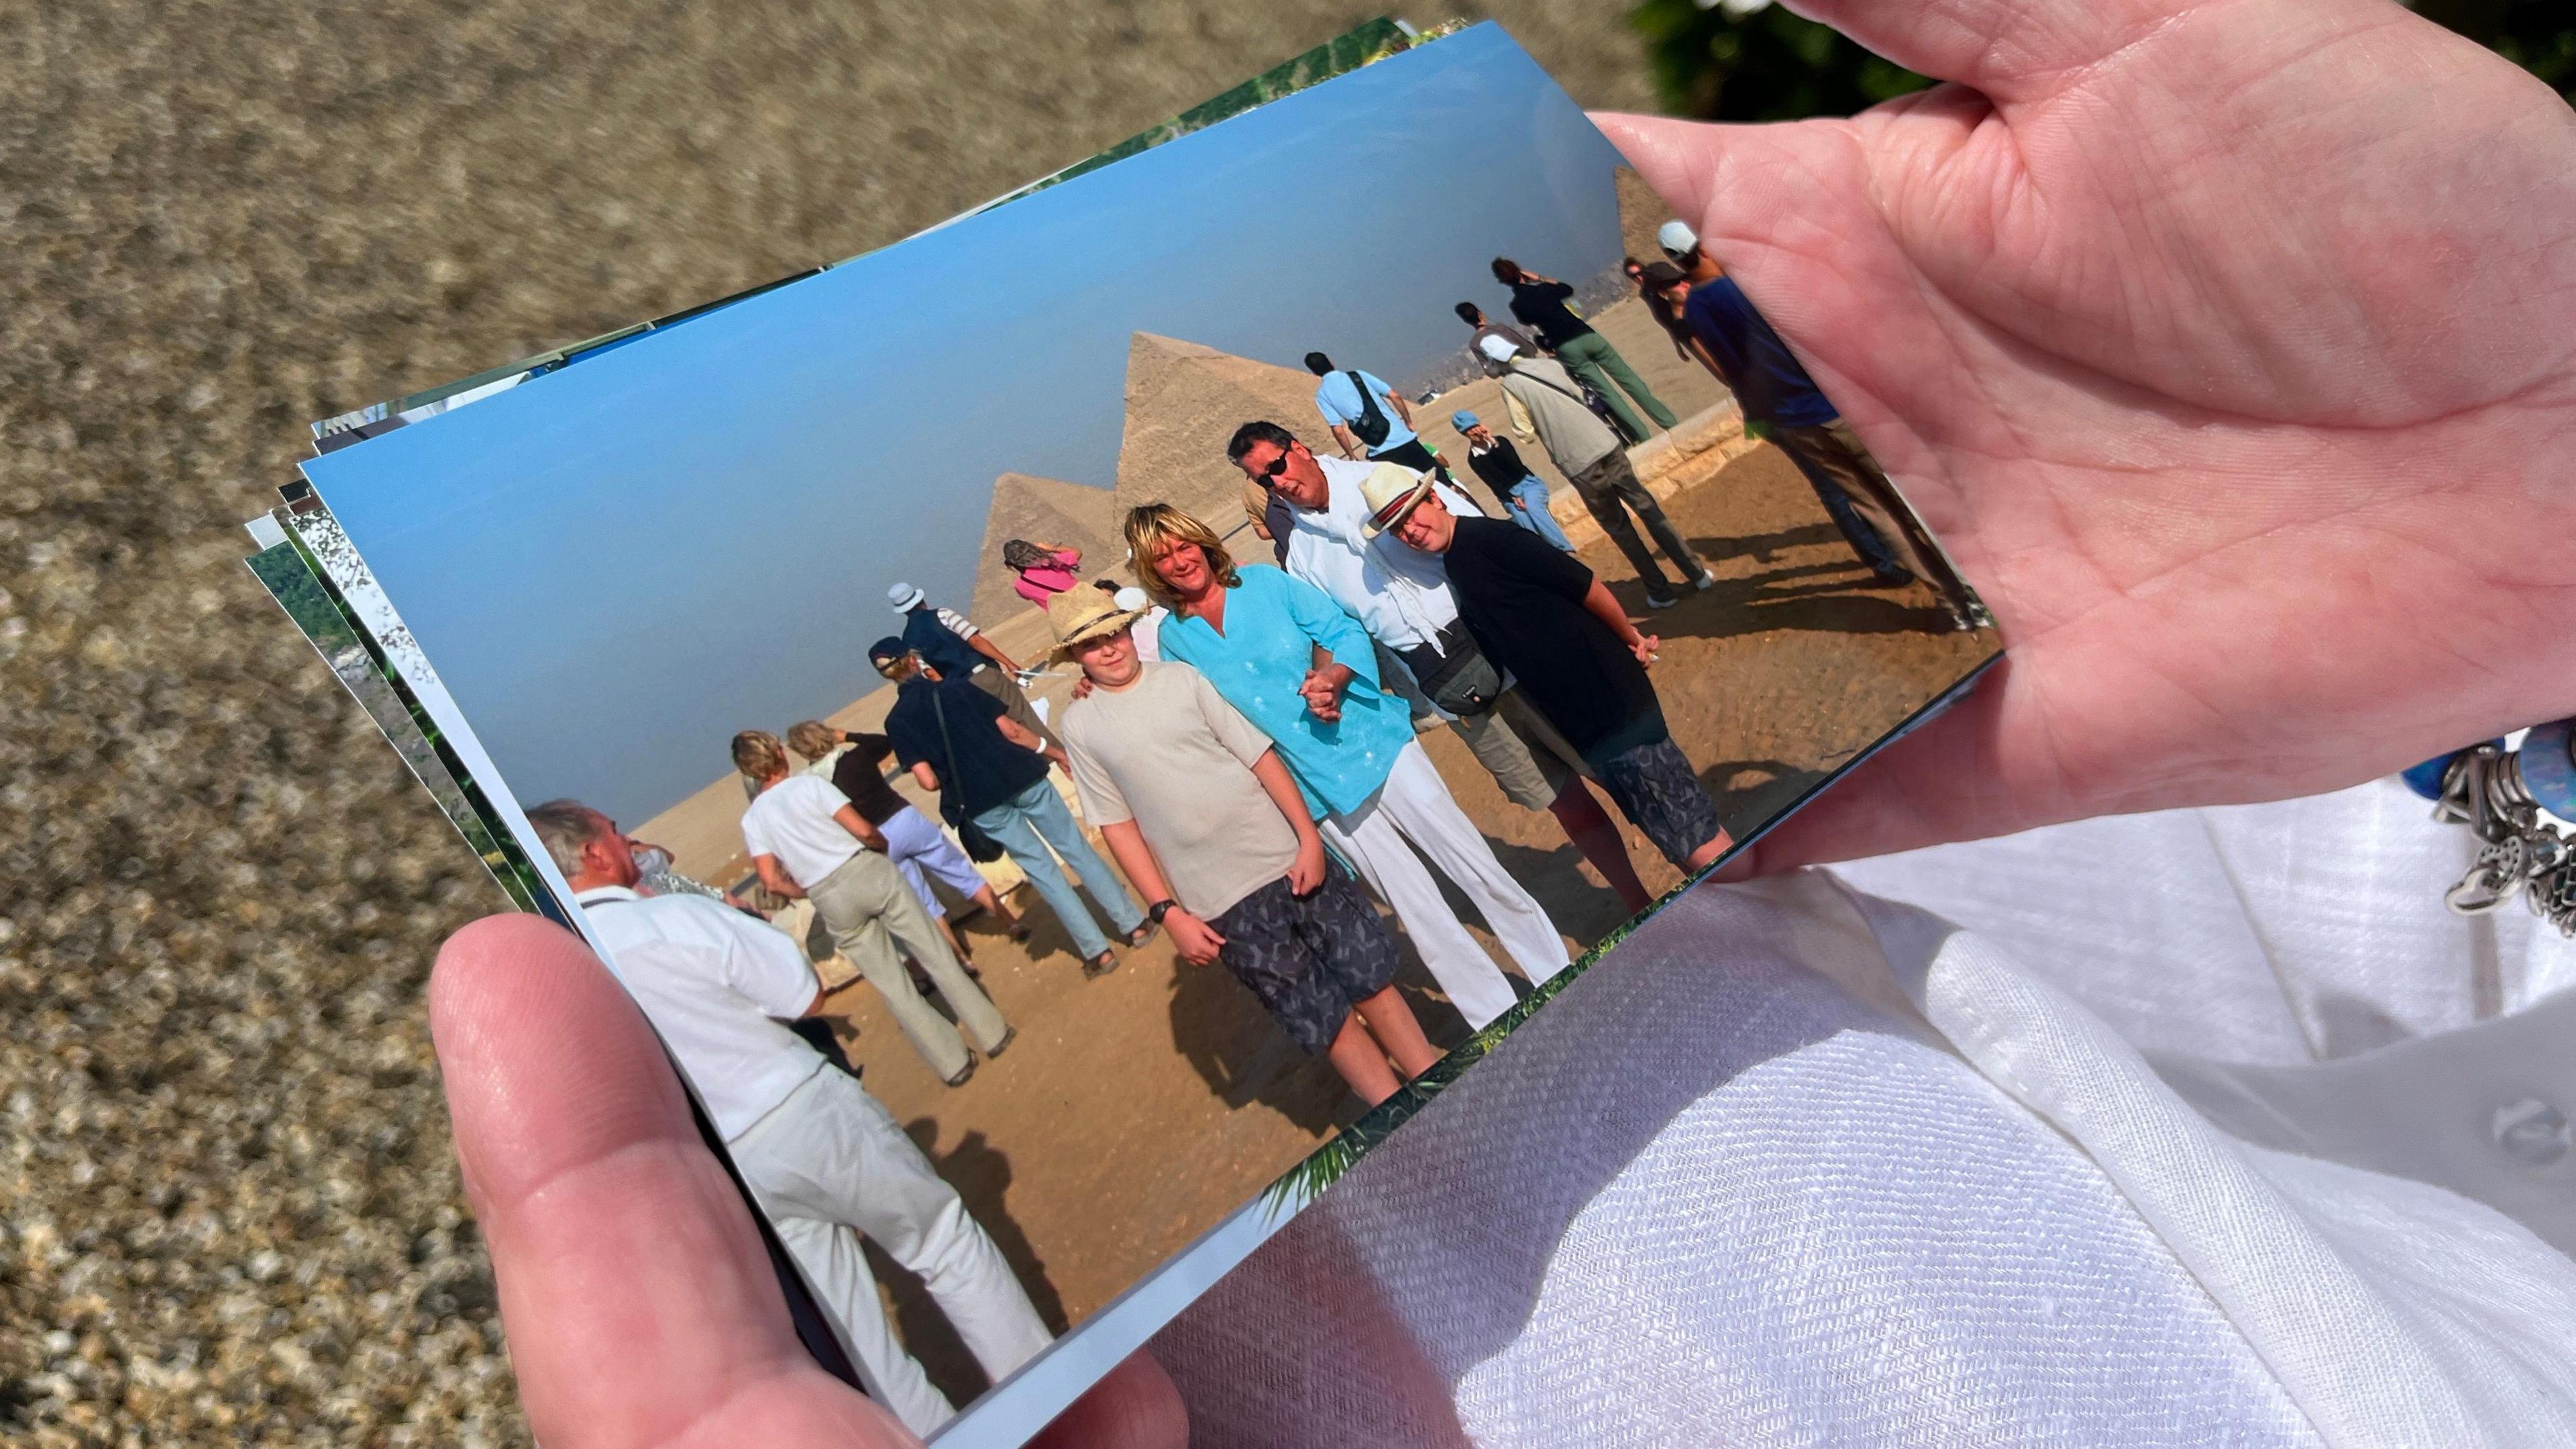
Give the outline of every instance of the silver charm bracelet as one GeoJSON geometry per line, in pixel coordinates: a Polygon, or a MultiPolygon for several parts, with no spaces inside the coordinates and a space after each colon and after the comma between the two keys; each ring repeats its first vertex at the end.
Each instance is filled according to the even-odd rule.
{"type": "Polygon", "coordinates": [[[2532,910],[2568,937],[2576,937],[2576,841],[2542,816],[2544,811],[2563,820],[2576,820],[2576,718],[2533,727],[2517,752],[2505,749],[2502,740],[2490,740],[2416,766],[2403,774],[2411,789],[2435,802],[2435,819],[2467,825],[2484,844],[2467,874],[2445,894],[2446,905],[2455,913],[2472,916],[2497,910],[2520,894],[2532,910]]]}

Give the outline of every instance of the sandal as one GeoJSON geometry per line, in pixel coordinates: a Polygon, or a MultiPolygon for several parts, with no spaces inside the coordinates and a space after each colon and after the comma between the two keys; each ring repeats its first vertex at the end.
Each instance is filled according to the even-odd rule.
{"type": "Polygon", "coordinates": [[[1101,954],[1085,962],[1081,968],[1084,979],[1095,979],[1109,973],[1117,968],[1119,961],[1113,952],[1104,950],[1101,954]]]}
{"type": "Polygon", "coordinates": [[[1160,929],[1149,921],[1127,933],[1124,938],[1125,944],[1131,948],[1141,947],[1153,939],[1160,929]]]}
{"type": "Polygon", "coordinates": [[[964,1085],[974,1074],[978,1064],[975,1058],[970,1055],[965,1065],[955,1074],[945,1079],[945,1083],[948,1087],[955,1088],[964,1085]]]}

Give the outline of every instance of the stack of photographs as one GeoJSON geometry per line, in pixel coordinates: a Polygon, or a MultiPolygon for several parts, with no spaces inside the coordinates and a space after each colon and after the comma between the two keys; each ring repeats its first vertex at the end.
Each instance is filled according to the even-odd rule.
{"type": "Polygon", "coordinates": [[[1613,947],[1648,912],[1970,686],[2000,655],[1989,621],[1891,483],[1720,266],[1543,71],[1492,24],[1421,32],[1380,20],[1103,154],[884,250],[315,426],[316,455],[253,532],[251,567],[403,756],[514,903],[582,933],[641,1002],[818,1316],[819,1353],[941,1445],[1017,1445],[1613,947]],[[911,1151],[905,1205],[833,1198],[833,1146],[862,1118],[898,1126],[911,1151]],[[901,1213],[947,1214],[943,1234],[910,1233],[901,1213]]]}

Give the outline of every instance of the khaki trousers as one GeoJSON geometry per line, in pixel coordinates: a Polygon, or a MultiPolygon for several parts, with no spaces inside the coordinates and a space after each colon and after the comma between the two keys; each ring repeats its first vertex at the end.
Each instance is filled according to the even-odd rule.
{"type": "Polygon", "coordinates": [[[906,1037],[940,1078],[954,1077],[971,1060],[958,1031],[916,990],[903,963],[907,956],[920,963],[969,1036],[987,1052],[1002,1041],[1008,1029],[1001,1014],[960,963],[892,862],[875,851],[863,850],[807,890],[836,947],[879,992],[906,1037]]]}

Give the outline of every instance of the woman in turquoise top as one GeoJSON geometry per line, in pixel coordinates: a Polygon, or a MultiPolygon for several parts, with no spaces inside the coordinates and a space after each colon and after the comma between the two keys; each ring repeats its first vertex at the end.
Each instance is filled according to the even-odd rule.
{"type": "Polygon", "coordinates": [[[1481,1028],[1517,1001],[1510,983],[1448,905],[1434,868],[1472,902],[1502,946],[1532,981],[1543,981],[1568,966],[1566,943],[1533,897],[1506,873],[1417,742],[1407,705],[1378,688],[1373,645],[1360,623],[1323,592],[1274,568],[1237,569],[1215,532],[1189,514],[1159,503],[1131,511],[1125,531],[1142,584],[1173,606],[1158,638],[1162,653],[1197,668],[1225,699],[1266,733],[1287,763],[1327,843],[1392,907],[1424,963],[1472,1028],[1481,1028]]]}
{"type": "Polygon", "coordinates": [[[1316,817],[1358,810],[1382,788],[1399,752],[1415,736],[1407,705],[1378,688],[1373,644],[1360,623],[1324,592],[1275,568],[1235,569],[1219,545],[1214,569],[1205,546],[1177,550],[1164,590],[1172,597],[1194,596],[1196,603],[1177,606],[1157,639],[1164,656],[1189,663],[1274,741],[1316,817]],[[1313,665],[1318,647],[1328,652],[1331,663],[1313,665]]]}

